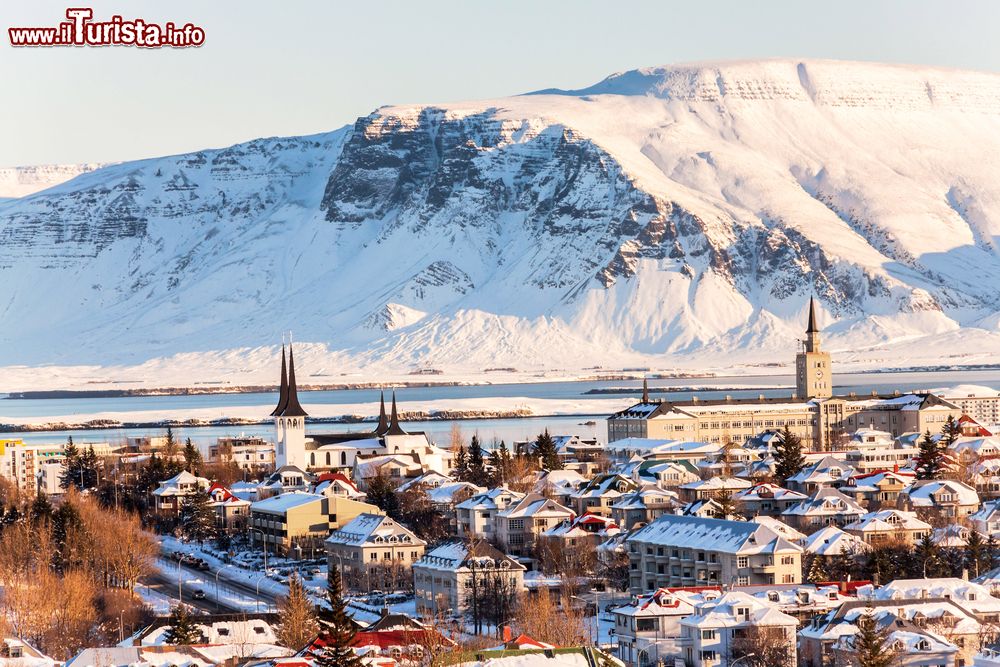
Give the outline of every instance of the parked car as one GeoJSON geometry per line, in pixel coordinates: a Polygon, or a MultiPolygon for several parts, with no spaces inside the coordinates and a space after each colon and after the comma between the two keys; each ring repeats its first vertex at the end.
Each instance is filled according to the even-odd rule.
{"type": "Polygon", "coordinates": [[[195,600],[204,600],[206,597],[205,592],[199,589],[195,589],[192,594],[192,598],[195,600]]]}

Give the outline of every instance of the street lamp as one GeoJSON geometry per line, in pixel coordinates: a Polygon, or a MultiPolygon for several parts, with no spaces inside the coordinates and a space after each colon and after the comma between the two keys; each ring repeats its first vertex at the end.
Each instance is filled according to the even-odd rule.
{"type": "Polygon", "coordinates": [[[259,592],[261,580],[267,575],[262,574],[257,578],[256,589],[256,596],[255,594],[256,602],[256,612],[259,613],[260,597],[260,592],[259,592]]]}
{"type": "Polygon", "coordinates": [[[219,576],[222,571],[228,567],[232,567],[228,563],[218,568],[215,573],[215,594],[216,610],[219,611],[221,610],[220,604],[219,587],[219,576]]]}
{"type": "Polygon", "coordinates": [[[261,535],[262,547],[264,558],[264,572],[266,573],[268,569],[267,566],[267,552],[266,535],[262,529],[254,528],[249,526],[248,531],[251,535],[255,532],[259,532],[261,535]]]}

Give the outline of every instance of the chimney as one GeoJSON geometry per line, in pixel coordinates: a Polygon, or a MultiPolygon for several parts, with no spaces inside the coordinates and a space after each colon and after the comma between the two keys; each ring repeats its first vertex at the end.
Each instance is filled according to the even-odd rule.
{"type": "Polygon", "coordinates": [[[509,625],[505,625],[503,628],[503,643],[507,643],[511,642],[513,638],[512,635],[512,631],[509,625]]]}

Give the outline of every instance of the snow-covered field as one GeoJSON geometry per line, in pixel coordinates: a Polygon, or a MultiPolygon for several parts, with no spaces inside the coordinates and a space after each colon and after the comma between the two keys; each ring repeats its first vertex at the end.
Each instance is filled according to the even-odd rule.
{"type": "MultiPolygon", "coordinates": [[[[514,397],[495,397],[452,399],[441,399],[408,403],[401,400],[398,404],[402,412],[412,409],[426,412],[445,411],[511,411],[527,409],[534,415],[545,416],[572,415],[606,415],[625,408],[636,401],[634,394],[603,399],[583,399],[579,400],[514,397]]],[[[253,406],[234,406],[208,408],[115,412],[101,412],[89,414],[76,413],[64,415],[47,416],[43,419],[34,416],[22,417],[4,417],[3,422],[17,425],[38,423],[42,421],[49,423],[79,423],[96,419],[108,419],[132,422],[156,422],[170,419],[181,421],[196,419],[210,420],[222,417],[254,419],[260,419],[273,409],[272,401],[253,406]]],[[[378,407],[374,402],[351,404],[317,404],[309,406],[309,416],[330,418],[351,415],[376,416],[378,407]]]]}
{"type": "Polygon", "coordinates": [[[712,369],[759,373],[762,363],[787,364],[803,326],[807,297],[817,295],[827,342],[842,368],[992,363],[1000,345],[1000,75],[870,63],[778,60],[649,68],[616,75],[590,88],[446,105],[383,107],[353,126],[310,137],[263,139],[223,149],[107,166],[35,194],[0,203],[0,318],[11,325],[0,328],[0,389],[186,385],[270,382],[280,331],[294,330],[305,374],[317,382],[410,379],[409,371],[432,368],[446,372],[440,379],[486,378],[486,368],[515,368],[514,376],[577,377],[593,368],[712,369]]]}

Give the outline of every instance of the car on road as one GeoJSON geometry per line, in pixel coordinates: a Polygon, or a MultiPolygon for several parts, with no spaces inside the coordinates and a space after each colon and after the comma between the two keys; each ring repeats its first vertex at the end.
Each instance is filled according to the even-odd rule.
{"type": "Polygon", "coordinates": [[[195,589],[192,594],[192,598],[195,600],[204,600],[206,597],[205,592],[199,589],[195,589]]]}

